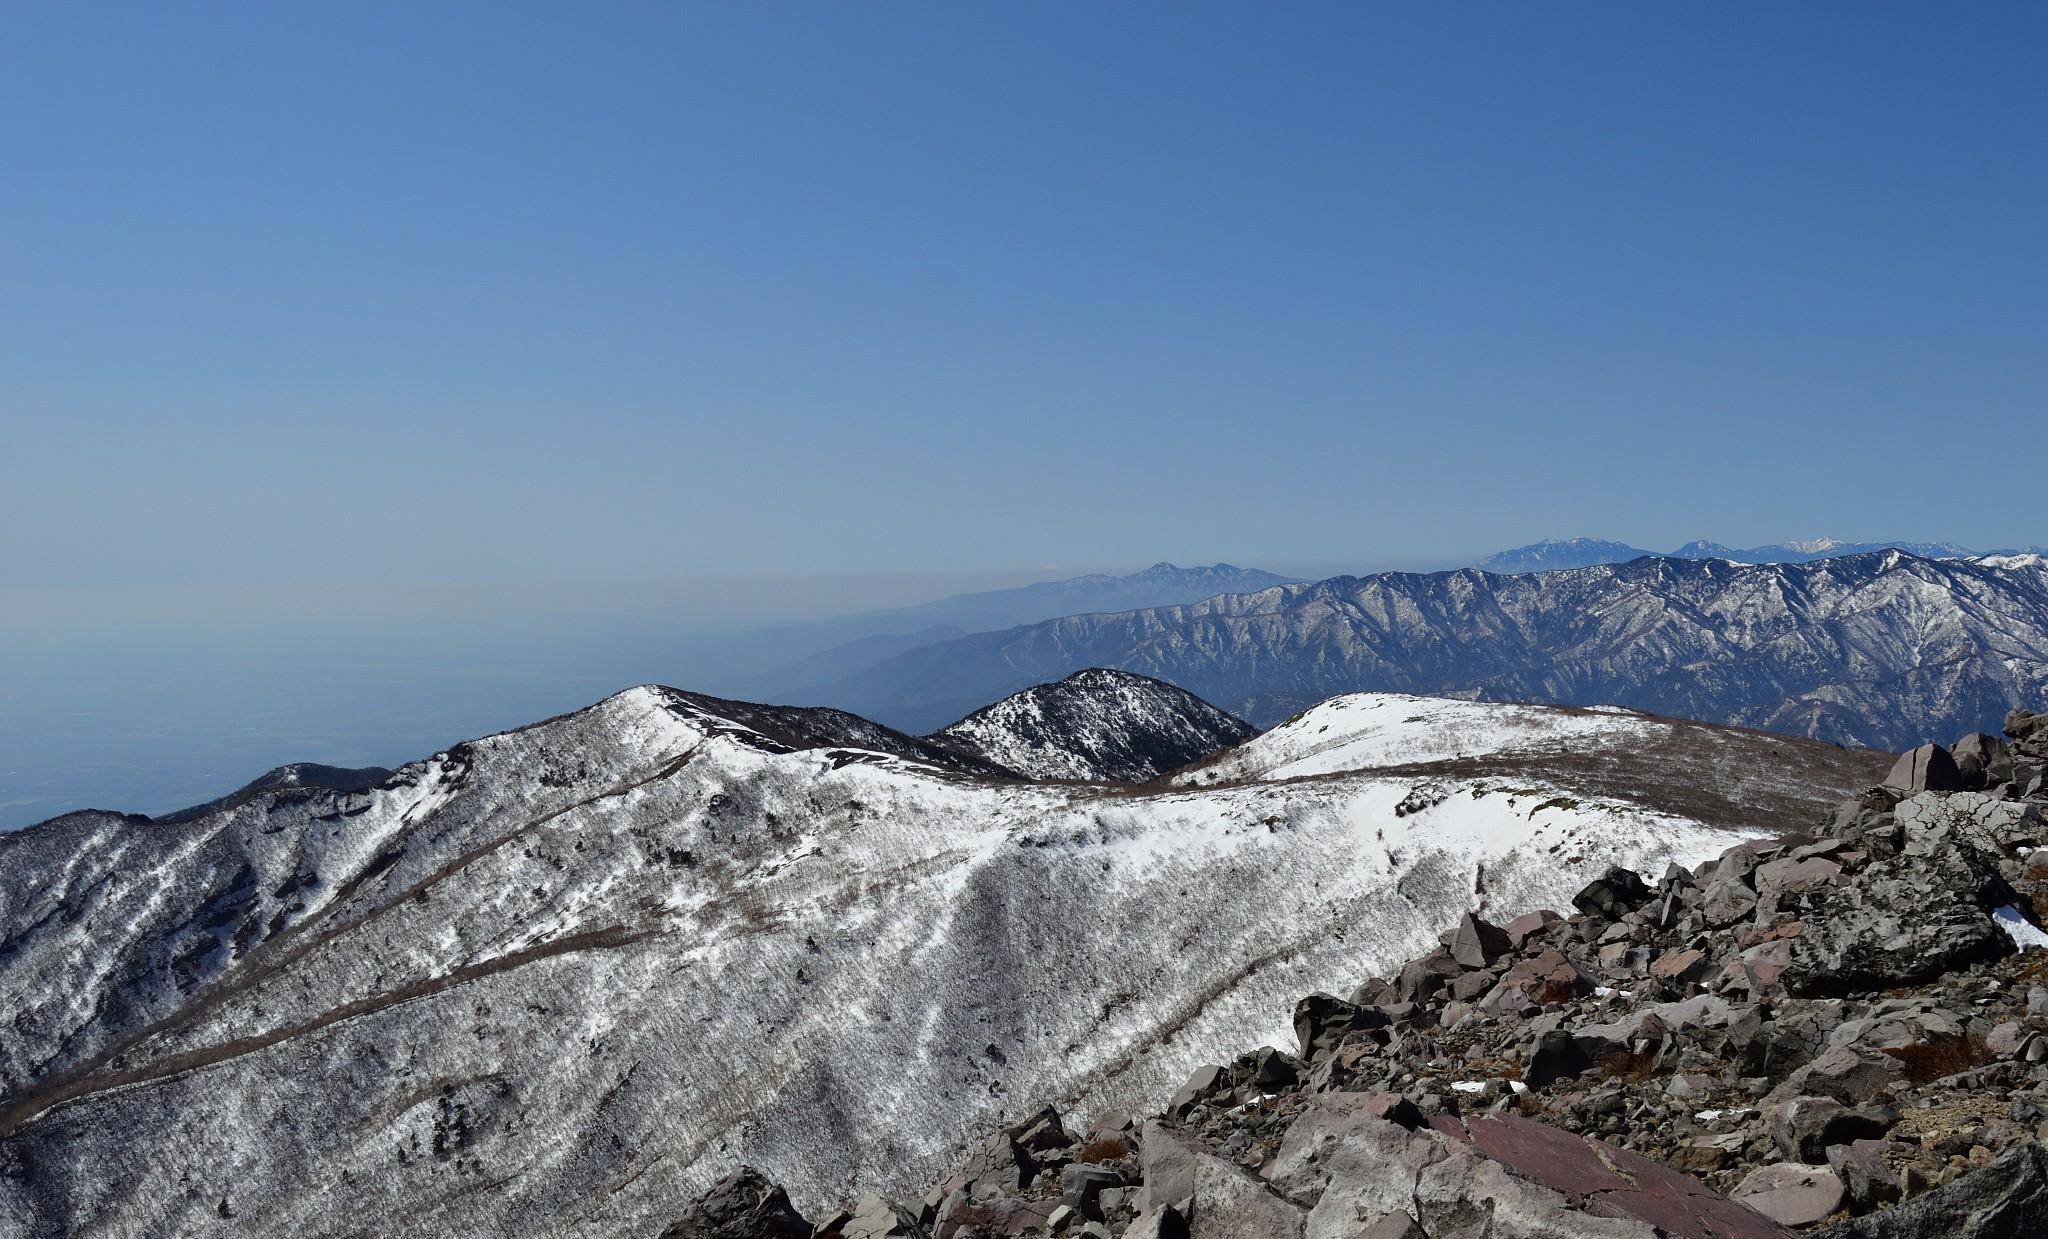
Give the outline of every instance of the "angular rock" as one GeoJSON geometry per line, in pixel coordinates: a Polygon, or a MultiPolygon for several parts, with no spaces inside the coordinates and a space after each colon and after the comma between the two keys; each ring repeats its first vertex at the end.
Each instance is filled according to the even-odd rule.
{"type": "Polygon", "coordinates": [[[898,1206],[876,1195],[868,1195],[862,1199],[849,1217],[838,1225],[836,1234],[842,1239],[917,1239],[920,1231],[914,1218],[898,1206]]]}
{"type": "Polygon", "coordinates": [[[1878,1108],[1851,1108],[1832,1096],[1797,1096],[1772,1102],[1764,1108],[1763,1117],[1778,1148],[1786,1157],[1813,1164],[1825,1159],[1830,1146],[1881,1137],[1894,1121],[1892,1116],[1878,1108]]]}
{"type": "Polygon", "coordinates": [[[1892,1158],[1906,1156],[1907,1146],[1881,1139],[1860,1139],[1826,1149],[1826,1156],[1829,1166],[1843,1182],[1853,1211],[1860,1213],[1898,1200],[1902,1193],[1901,1182],[1889,1163],[1892,1158]]]}
{"type": "Polygon", "coordinates": [[[1825,996],[1917,984],[1973,964],[2002,958],[2015,950],[2012,940],[1990,920],[1989,908],[2016,901],[1992,860],[1966,841],[1956,840],[1925,855],[1900,856],[1868,865],[1855,882],[1812,891],[1812,908],[1803,918],[1803,933],[1792,942],[1792,962],[1783,981],[1794,994],[1825,996]]]}
{"type": "Polygon", "coordinates": [[[1847,1047],[1834,1047],[1793,1071],[1775,1093],[1779,1096],[1825,1096],[1853,1106],[1866,1102],[1903,1076],[1903,1069],[1898,1060],[1888,1055],[1847,1047]]]}
{"type": "Polygon", "coordinates": [[[1699,907],[1708,924],[1719,926],[1731,925],[1748,917],[1756,908],[1758,901],[1757,893],[1740,879],[1716,879],[1706,887],[1699,907]]]}
{"type": "Polygon", "coordinates": [[[1542,1033],[1528,1052],[1523,1081],[1533,1088],[1542,1088],[1561,1079],[1573,1078],[1593,1068],[1594,1060],[1571,1033],[1559,1029],[1542,1033]]]}
{"type": "Polygon", "coordinates": [[[2038,740],[2048,740],[2048,713],[2037,713],[2017,706],[2009,712],[2005,719],[2003,729],[2007,737],[2019,742],[2038,740]]]}
{"type": "Polygon", "coordinates": [[[1468,969],[1486,968],[1513,949],[1509,936],[1503,930],[1467,912],[1461,919],[1446,944],[1453,959],[1468,969]]]}
{"type": "Polygon", "coordinates": [[[1394,1212],[1384,1216],[1356,1232],[1357,1239],[1429,1239],[1414,1218],[1405,1212],[1394,1212]]]}
{"type": "Polygon", "coordinates": [[[1188,1079],[1169,1101],[1165,1113],[1176,1118],[1185,1117],[1197,1105],[1213,1096],[1226,1091],[1232,1086],[1227,1068],[1215,1065],[1205,1065],[1195,1069],[1188,1079]]]}
{"type": "Polygon", "coordinates": [[[1487,1000],[1487,1005],[1497,1005],[1497,1000],[1505,993],[1521,994],[1541,1004],[1554,1004],[1591,993],[1594,987],[1592,981],[1561,952],[1551,948],[1533,958],[1520,961],[1510,968],[1487,1000]]]}
{"type": "Polygon", "coordinates": [[[1531,938],[1542,935],[1556,926],[1564,923],[1564,918],[1555,912],[1545,909],[1521,915],[1510,920],[1504,928],[1513,949],[1520,951],[1531,938]]]}
{"type": "Polygon", "coordinates": [[[1145,1207],[1152,1211],[1168,1205],[1188,1210],[1192,1238],[1265,1239],[1300,1239],[1304,1210],[1274,1193],[1267,1184],[1205,1148],[1186,1135],[1155,1123],[1147,1126],[1144,1142],[1145,1207]]]}
{"type": "Polygon", "coordinates": [[[1884,785],[1910,792],[1927,791],[1964,791],[1962,776],[1950,752],[1938,744],[1928,743],[1902,754],[1883,780],[1884,785]]]}
{"type": "Polygon", "coordinates": [[[2013,772],[2010,749],[2002,739],[1983,733],[1974,733],[1959,740],[1950,750],[1965,790],[1978,790],[2009,781],[2013,772]]]}
{"type": "Polygon", "coordinates": [[[1335,1049],[1350,1032],[1384,1027],[1389,1022],[1387,1016],[1376,1008],[1358,1006],[1325,993],[1315,993],[1297,1002],[1293,1023],[1299,1045],[1299,1058],[1302,1063],[1312,1064],[1320,1057],[1335,1049]]]}
{"type": "Polygon", "coordinates": [[[743,1166],[729,1175],[694,1204],[678,1221],[662,1232],[660,1239],[809,1239],[813,1227],[794,1208],[784,1190],[752,1168],[743,1166]]]}
{"type": "Polygon", "coordinates": [[[1665,953],[1650,964],[1648,971],[1650,976],[1660,979],[1692,982],[1702,980],[1711,968],[1711,962],[1702,951],[1695,949],[1683,949],[1665,953]]]}
{"type": "Polygon", "coordinates": [[[1410,962],[1404,966],[1394,983],[1396,997],[1402,1001],[1419,1003],[1429,998],[1451,979],[1464,970],[1447,950],[1440,949],[1410,962]]]}
{"type": "Polygon", "coordinates": [[[1997,1157],[1990,1165],[1971,1171],[1938,1188],[1881,1212],[1850,1220],[1825,1232],[1826,1239],[2036,1239],[2048,1231],[2048,1149],[2037,1142],[2015,1146],[1997,1157]]]}
{"type": "Polygon", "coordinates": [[[1612,920],[1649,902],[1653,894],[1635,871],[1616,866],[1608,869],[1602,876],[1587,884],[1573,899],[1574,906],[1586,916],[1612,920]]]}
{"type": "Polygon", "coordinates": [[[1030,1152],[1039,1153],[1067,1147],[1076,1142],[1065,1129],[1060,1115],[1050,1106],[1010,1129],[1011,1138],[1021,1147],[1030,1152]]]}
{"type": "Polygon", "coordinates": [[[1123,1239],[1190,1239],[1188,1223],[1185,1214],[1177,1208],[1169,1205],[1156,1208],[1143,1212],[1124,1233],[1123,1239]]]}

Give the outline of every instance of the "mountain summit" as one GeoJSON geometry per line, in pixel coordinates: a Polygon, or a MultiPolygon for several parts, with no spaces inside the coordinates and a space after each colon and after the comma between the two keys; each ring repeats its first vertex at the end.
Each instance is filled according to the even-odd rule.
{"type": "Polygon", "coordinates": [[[1054,683],[1027,689],[973,714],[931,736],[932,741],[1036,778],[1139,783],[1189,764],[1251,738],[1257,729],[1175,685],[1132,673],[1091,667],[1054,683]]]}
{"type": "MultiPolygon", "coordinates": [[[[273,789],[178,824],[79,812],[0,838],[0,993],[11,995],[0,1080],[0,1231],[27,1237],[287,1234],[657,1236],[694,1198],[744,1161],[785,1184],[801,1208],[818,1209],[861,1182],[899,1189],[950,1165],[974,1136],[1055,1103],[1078,1110],[1155,1109],[1196,1066],[1260,1042],[1288,1043],[1294,999],[1394,968],[1472,907],[1501,917],[1561,902],[1613,863],[1652,871],[1713,856],[1762,820],[1804,817],[1877,776],[1887,757],[1628,714],[1379,697],[1323,710],[1264,736],[1241,770],[1202,766],[1150,788],[1016,780],[842,713],[766,707],[644,686],[575,713],[450,748],[358,790],[273,789]],[[1702,799],[1698,768],[1673,762],[1672,745],[1726,770],[1731,798],[1702,799]]],[[[1162,696],[1121,678],[1088,676],[1039,699],[1162,696]]]]}

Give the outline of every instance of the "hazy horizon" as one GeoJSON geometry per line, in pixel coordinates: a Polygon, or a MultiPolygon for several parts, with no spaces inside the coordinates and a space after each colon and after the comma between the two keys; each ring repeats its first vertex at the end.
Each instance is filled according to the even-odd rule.
{"type": "Polygon", "coordinates": [[[0,609],[0,802],[131,807],[141,786],[214,794],[282,759],[391,760],[646,679],[683,680],[720,665],[713,635],[1096,571],[1224,561],[1303,577],[1450,566],[1544,537],[1599,536],[1662,549],[1702,536],[1738,546],[1820,535],[2040,543],[2014,500],[2037,489],[2048,254],[2037,238],[2048,167],[2023,157],[2047,120],[2048,14],[2022,5],[1939,12],[1895,5],[1604,9],[909,4],[361,10],[51,7],[9,12],[0,149],[15,170],[0,199],[0,609]]]}

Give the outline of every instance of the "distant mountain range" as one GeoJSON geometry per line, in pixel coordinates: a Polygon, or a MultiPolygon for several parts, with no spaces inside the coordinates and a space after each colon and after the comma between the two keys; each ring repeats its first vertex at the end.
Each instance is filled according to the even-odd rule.
{"type": "Polygon", "coordinates": [[[1092,666],[1118,667],[1177,684],[1257,725],[1269,726],[1330,695],[1361,691],[1395,691],[1580,705],[1613,703],[1665,714],[1892,749],[1997,725],[2011,705],[2038,707],[2048,683],[2048,561],[2034,555],[2000,559],[1929,559],[1896,550],[1777,564],[1665,557],[1509,577],[1478,570],[1343,577],[1213,598],[1195,604],[1069,617],[921,646],[827,686],[810,698],[915,730],[934,726],[1024,687],[1092,666]]]}
{"type": "Polygon", "coordinates": [[[733,661],[740,671],[707,680],[720,691],[754,699],[793,700],[899,653],[972,633],[1007,628],[1070,615],[1119,611],[1194,602],[1220,594],[1253,592],[1296,579],[1263,570],[1222,563],[1188,568],[1162,562],[1128,575],[1091,574],[1006,589],[956,595],[921,604],[769,629],[734,640],[733,661]]]}
{"type": "Polygon", "coordinates": [[[1225,563],[1187,567],[1161,562],[1125,576],[1095,573],[1009,588],[953,595],[910,606],[863,612],[733,634],[723,639],[720,651],[730,670],[703,679],[713,689],[768,698],[795,688],[820,684],[905,650],[970,633],[1006,628],[1069,615],[1193,602],[1222,593],[1252,592],[1297,579],[1225,563]]]}
{"type": "Polygon", "coordinates": [[[1984,554],[2043,553],[2043,547],[2032,547],[1980,552],[1953,543],[1896,541],[1851,543],[1829,538],[1802,540],[1744,548],[1733,548],[1705,540],[1695,540],[1669,552],[1649,550],[1614,541],[1584,537],[1559,540],[1546,540],[1496,553],[1476,565],[1483,570],[1503,574],[1518,574],[1625,562],[1647,556],[1699,559],[1716,558],[1745,563],[1803,563],[1821,559],[1892,549],[1927,558],[1956,558],[1984,554]]]}

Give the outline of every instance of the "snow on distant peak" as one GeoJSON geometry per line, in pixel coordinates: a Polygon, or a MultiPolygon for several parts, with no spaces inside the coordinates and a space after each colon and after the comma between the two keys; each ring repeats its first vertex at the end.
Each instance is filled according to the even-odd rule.
{"type": "Polygon", "coordinates": [[[2048,556],[2038,553],[1991,554],[1972,557],[1971,562],[1997,569],[2048,568],[2048,556]]]}
{"type": "Polygon", "coordinates": [[[1284,779],[1505,754],[1554,746],[1563,741],[1593,735],[1614,738],[1644,733],[1653,723],[1644,716],[1615,706],[1586,710],[1381,693],[1362,693],[1333,698],[1235,749],[1218,760],[1173,780],[1182,786],[1204,786],[1250,778],[1284,779]]]}

